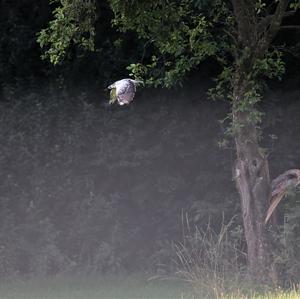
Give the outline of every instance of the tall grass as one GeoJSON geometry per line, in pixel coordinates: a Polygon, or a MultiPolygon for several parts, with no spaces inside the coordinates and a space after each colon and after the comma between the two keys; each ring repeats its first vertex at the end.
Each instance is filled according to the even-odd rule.
{"type": "Polygon", "coordinates": [[[194,299],[206,298],[223,299],[291,299],[300,298],[299,287],[295,287],[291,290],[278,289],[272,290],[269,285],[257,284],[257,282],[253,282],[247,274],[245,244],[241,227],[237,225],[234,216],[226,225],[223,221],[219,230],[215,230],[209,221],[205,229],[198,228],[197,226],[191,226],[188,218],[186,215],[183,219],[183,241],[175,246],[177,271],[176,274],[182,279],[190,284],[194,292],[194,299]]]}
{"type": "Polygon", "coordinates": [[[187,216],[184,221],[184,228],[183,241],[175,246],[176,256],[177,271],[176,274],[184,280],[191,284],[196,295],[200,298],[204,298],[208,297],[219,298],[224,294],[231,293],[240,288],[246,280],[245,255],[243,248],[243,243],[241,237],[241,232],[235,231],[235,237],[231,232],[233,231],[231,227],[233,223],[234,217],[226,226],[223,222],[219,231],[214,230],[209,222],[205,230],[197,227],[191,227],[187,216]]]}

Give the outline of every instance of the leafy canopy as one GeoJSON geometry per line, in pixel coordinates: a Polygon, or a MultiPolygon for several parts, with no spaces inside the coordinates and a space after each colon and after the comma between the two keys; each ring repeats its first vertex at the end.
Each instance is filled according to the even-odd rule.
{"type": "Polygon", "coordinates": [[[137,32],[138,36],[145,41],[145,50],[150,50],[153,54],[149,60],[133,64],[128,67],[132,75],[139,79],[143,78],[146,84],[156,86],[161,85],[169,87],[175,84],[181,83],[185,75],[194,68],[207,57],[222,57],[225,48],[229,47],[229,40],[223,37],[220,39],[220,32],[224,30],[219,26],[222,22],[224,27],[229,27],[233,20],[227,10],[225,4],[221,1],[210,2],[190,1],[186,0],[182,1],[126,1],[122,2],[115,0],[111,0],[111,7],[114,12],[115,16],[113,23],[119,30],[124,31],[129,30],[137,32]],[[205,7],[205,13],[201,8],[205,7]]]}
{"type": "Polygon", "coordinates": [[[45,50],[42,58],[49,59],[51,63],[55,65],[61,62],[68,52],[68,50],[72,44],[78,45],[84,49],[95,51],[94,44],[95,32],[94,23],[96,19],[96,10],[95,1],[91,0],[50,0],[50,3],[56,6],[53,12],[54,19],[49,22],[48,28],[42,30],[38,35],[38,41],[41,47],[45,50]]]}
{"type": "MultiPolygon", "coordinates": [[[[107,0],[114,14],[112,25],[121,32],[135,32],[144,45],[144,54],[128,66],[131,76],[144,81],[146,85],[170,87],[176,84],[182,84],[182,80],[188,72],[200,65],[203,60],[210,56],[218,62],[223,69],[216,80],[216,87],[209,93],[214,97],[219,97],[227,94],[232,99],[232,92],[236,80],[235,75],[237,70],[249,86],[245,90],[245,101],[236,108],[244,111],[253,109],[253,105],[258,101],[263,77],[280,78],[284,72],[281,51],[271,46],[271,42],[277,32],[286,9],[294,11],[300,7],[300,1],[277,0],[269,1],[258,0],[254,1],[196,0],[171,0],[167,1],[161,0],[156,1],[136,0],[127,1],[107,0]]],[[[54,20],[49,23],[49,27],[41,31],[38,38],[41,47],[45,49],[44,58],[48,58],[54,64],[60,63],[67,54],[68,47],[74,44],[89,50],[94,50],[96,10],[96,0],[50,0],[56,6],[54,10],[54,20]]]]}
{"type": "MultiPolygon", "coordinates": [[[[149,48],[153,55],[147,60],[142,57],[140,62],[128,66],[132,76],[143,80],[149,85],[170,87],[175,84],[181,84],[186,74],[194,68],[199,66],[204,59],[211,57],[220,64],[222,70],[216,79],[216,86],[208,92],[212,98],[226,97],[232,101],[232,111],[246,113],[249,122],[256,124],[260,122],[261,114],[255,108],[256,103],[260,101],[264,78],[280,78],[285,70],[281,52],[275,47],[271,43],[278,30],[286,9],[293,10],[299,8],[299,1],[276,0],[272,1],[234,1],[215,0],[209,1],[179,1],[175,0],[167,1],[142,1],[138,0],[126,1],[110,0],[111,6],[115,16],[113,23],[121,31],[136,31],[140,39],[145,40],[145,48],[149,48]],[[243,101],[236,101],[234,97],[234,89],[238,85],[242,88],[243,101]]],[[[241,124],[236,124],[229,127],[229,132],[234,134],[241,124]]]]}

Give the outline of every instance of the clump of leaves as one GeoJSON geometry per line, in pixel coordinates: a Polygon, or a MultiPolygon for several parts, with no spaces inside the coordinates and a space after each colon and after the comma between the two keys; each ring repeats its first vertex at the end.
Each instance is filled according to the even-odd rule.
{"type": "Polygon", "coordinates": [[[52,0],[50,3],[58,6],[54,9],[53,13],[54,19],[49,22],[48,28],[42,30],[38,35],[38,42],[42,48],[46,49],[42,57],[44,59],[49,59],[51,63],[55,65],[60,63],[68,53],[69,48],[74,44],[79,46],[86,50],[95,51],[94,42],[95,32],[94,23],[96,19],[96,7],[93,0],[75,0],[71,1],[67,0],[52,0]]]}

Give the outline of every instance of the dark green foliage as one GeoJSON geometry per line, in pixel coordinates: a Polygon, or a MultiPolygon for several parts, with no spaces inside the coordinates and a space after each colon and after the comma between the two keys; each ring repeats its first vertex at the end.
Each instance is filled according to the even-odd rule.
{"type": "Polygon", "coordinates": [[[36,35],[41,29],[44,24],[48,19],[50,12],[48,4],[48,0],[38,1],[23,0],[17,1],[4,0],[0,2],[0,83],[16,78],[29,78],[46,72],[45,64],[41,62],[40,57],[41,54],[38,43],[36,41],[36,35]]]}
{"type": "Polygon", "coordinates": [[[127,66],[132,75],[146,77],[148,84],[170,86],[176,83],[181,84],[184,77],[192,70],[197,68],[206,56],[218,57],[222,59],[227,59],[226,52],[230,47],[230,39],[225,37],[224,30],[229,26],[232,19],[226,15],[226,10],[223,1],[181,1],[177,9],[176,1],[164,2],[122,1],[55,1],[50,5],[48,0],[44,0],[38,3],[31,1],[18,1],[17,3],[6,0],[1,2],[0,57],[0,82],[18,78],[27,80],[36,77],[58,77],[65,78],[65,82],[70,81],[95,81],[99,84],[104,85],[123,76],[128,76],[127,66]],[[51,67],[47,62],[40,59],[41,54],[55,62],[64,61],[63,65],[55,68],[51,67]],[[118,17],[124,9],[126,19],[114,19],[114,11],[118,17]],[[39,49],[38,39],[43,46],[44,52],[39,49]],[[87,53],[86,49],[94,49],[94,52],[87,53]],[[56,14],[56,19],[52,14],[54,10],[56,14]],[[147,25],[149,19],[153,20],[147,25]],[[162,33],[157,36],[156,32],[162,33]]]}
{"type": "Polygon", "coordinates": [[[61,63],[62,59],[66,56],[69,49],[71,45],[79,45],[84,49],[94,51],[95,49],[94,43],[95,33],[94,23],[96,19],[95,8],[95,2],[91,0],[83,1],[54,0],[49,3],[58,5],[53,12],[54,20],[50,21],[49,28],[41,30],[37,40],[42,48],[46,48],[45,53],[42,57],[45,59],[48,58],[52,64],[56,65],[56,64],[61,63]]]}
{"type": "Polygon", "coordinates": [[[64,1],[65,6],[61,6],[56,1],[50,5],[48,0],[40,1],[22,1],[14,2],[6,0],[0,3],[0,84],[7,82],[30,83],[37,78],[55,79],[64,84],[91,82],[95,82],[101,86],[106,86],[110,82],[117,79],[121,76],[128,76],[126,66],[135,61],[137,57],[142,57],[143,43],[136,40],[135,35],[118,33],[111,25],[113,14],[106,1],[97,4],[97,20],[94,14],[94,7],[87,2],[78,1],[75,3],[64,1]],[[54,67],[46,60],[42,60],[41,56],[49,57],[51,51],[54,61],[58,62],[63,60],[64,64],[54,67]],[[52,12],[55,8],[58,19],[53,19],[52,12]],[[80,23],[83,16],[86,22],[84,28],[80,23]],[[95,46],[96,50],[92,53],[85,50],[91,49],[95,46]],[[84,14],[81,5],[87,10],[88,15],[84,14]],[[45,29],[50,20],[52,28],[45,29]],[[45,52],[41,50],[38,41],[43,45],[45,52]],[[49,45],[53,46],[50,51],[49,45]]]}
{"type": "Polygon", "coordinates": [[[153,54],[148,61],[144,61],[130,65],[129,69],[136,78],[143,78],[148,85],[161,86],[170,87],[177,84],[181,84],[183,79],[190,71],[196,67],[206,58],[210,56],[216,56],[216,53],[222,50],[221,44],[217,44],[219,39],[212,35],[212,29],[220,16],[217,10],[221,4],[212,5],[210,15],[215,17],[210,18],[197,8],[200,4],[196,5],[191,1],[182,1],[178,2],[174,1],[145,2],[137,1],[130,2],[110,1],[112,9],[115,15],[114,23],[120,31],[124,31],[131,30],[137,32],[139,37],[146,40],[148,46],[145,51],[150,50],[153,54]]]}

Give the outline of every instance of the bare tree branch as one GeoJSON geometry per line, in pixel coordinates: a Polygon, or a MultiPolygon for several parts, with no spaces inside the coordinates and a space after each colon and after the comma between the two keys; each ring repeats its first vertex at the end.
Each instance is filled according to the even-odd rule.
{"type": "Polygon", "coordinates": [[[275,36],[278,32],[279,31],[282,20],[286,12],[288,5],[290,1],[288,0],[280,0],[278,3],[277,7],[271,22],[270,25],[266,38],[267,46],[268,47],[271,42],[274,38],[275,36]]]}
{"type": "Polygon", "coordinates": [[[287,171],[280,175],[272,181],[272,193],[271,198],[270,205],[267,212],[265,220],[265,223],[267,223],[271,217],[279,203],[284,199],[289,188],[295,188],[299,186],[300,186],[300,169],[292,169],[287,171]]]}
{"type": "MultiPolygon", "coordinates": [[[[261,19],[258,25],[258,30],[261,31],[265,31],[271,23],[273,20],[275,16],[275,14],[270,14],[268,15],[267,15],[261,19]]],[[[286,11],[283,16],[283,18],[289,17],[295,15],[296,11],[294,10],[292,11],[286,11]]]]}
{"type": "Polygon", "coordinates": [[[300,29],[300,25],[283,25],[279,27],[281,28],[279,29],[298,29],[299,30],[300,29]]]}

